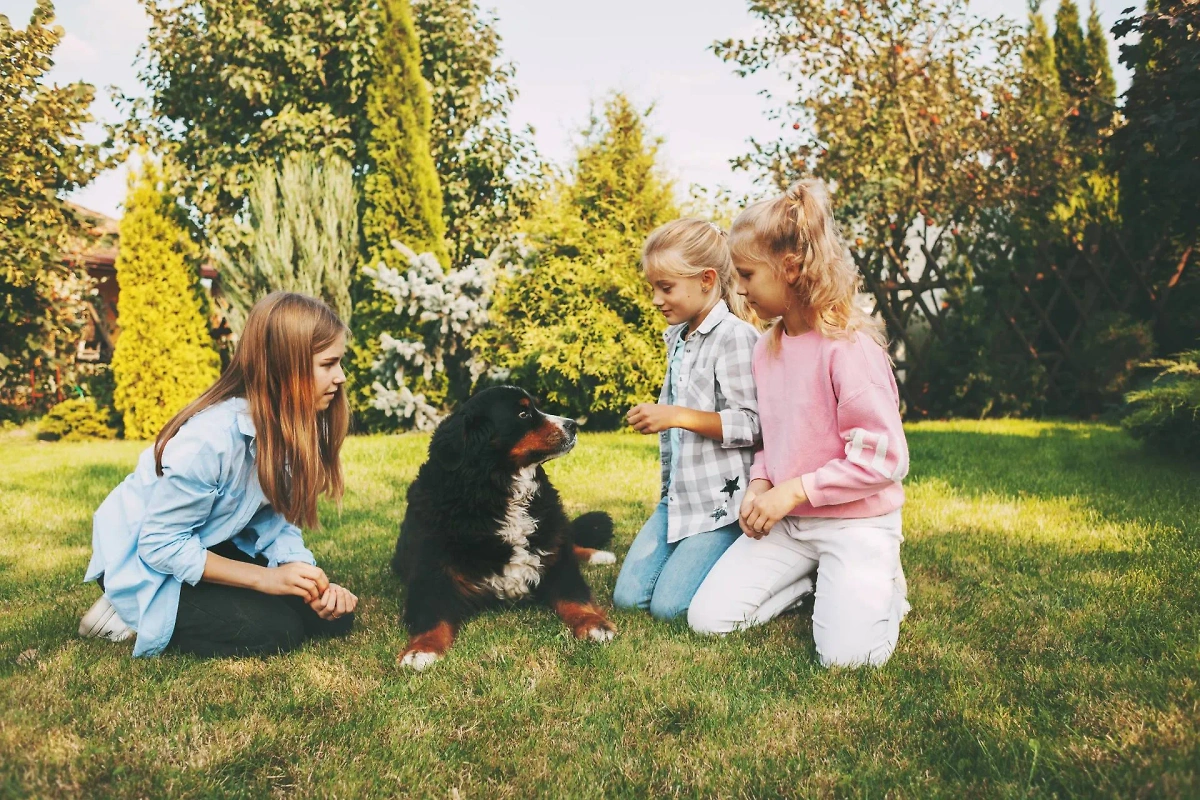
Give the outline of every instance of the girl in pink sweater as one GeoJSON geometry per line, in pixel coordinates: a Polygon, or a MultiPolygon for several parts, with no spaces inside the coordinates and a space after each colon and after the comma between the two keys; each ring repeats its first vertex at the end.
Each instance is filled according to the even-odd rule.
{"type": "Polygon", "coordinates": [[[732,223],[730,244],[742,294],[761,318],[778,320],[756,345],[752,362],[764,446],[756,453],[738,519],[744,535],[725,552],[696,593],[689,610],[689,624],[700,633],[725,633],[772,619],[815,590],[812,632],[822,665],[883,665],[895,649],[901,620],[908,611],[905,581],[900,561],[902,480],[908,469],[908,451],[898,409],[898,393],[880,324],[853,304],[860,277],[833,219],[822,182],[807,180],[794,183],[783,196],[751,205],[732,223]]]}

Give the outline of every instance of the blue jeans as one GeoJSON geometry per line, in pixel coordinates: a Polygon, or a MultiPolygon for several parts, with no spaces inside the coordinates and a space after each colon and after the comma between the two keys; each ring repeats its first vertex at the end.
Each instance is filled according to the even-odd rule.
{"type": "Polygon", "coordinates": [[[686,614],[692,598],[708,573],[721,556],[741,535],[740,526],[735,522],[712,531],[696,534],[674,543],[667,543],[668,515],[667,500],[663,499],[637,535],[624,561],[614,589],[613,602],[617,607],[627,609],[648,609],[653,617],[660,620],[667,620],[686,614]]]}

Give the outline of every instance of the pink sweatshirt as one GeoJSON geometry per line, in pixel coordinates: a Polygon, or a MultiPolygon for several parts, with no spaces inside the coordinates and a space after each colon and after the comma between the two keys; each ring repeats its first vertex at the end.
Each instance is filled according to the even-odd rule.
{"type": "Polygon", "coordinates": [[[908,451],[899,413],[898,390],[886,353],[868,337],[859,334],[854,341],[827,338],[814,330],[795,337],[783,335],[778,354],[767,349],[774,332],[762,336],[754,349],[753,368],[764,447],[755,454],[750,479],[766,478],[775,485],[800,476],[808,500],[791,511],[790,515],[809,517],[862,518],[887,514],[903,505],[904,492],[900,481],[908,472],[908,451]]]}

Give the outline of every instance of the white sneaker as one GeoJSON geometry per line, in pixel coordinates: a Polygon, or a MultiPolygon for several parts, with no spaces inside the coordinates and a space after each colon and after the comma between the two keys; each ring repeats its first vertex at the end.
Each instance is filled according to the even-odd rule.
{"type": "Polygon", "coordinates": [[[105,595],[102,595],[83,616],[79,628],[79,636],[86,638],[98,637],[117,642],[121,642],[135,635],[136,631],[125,624],[105,595]]]}

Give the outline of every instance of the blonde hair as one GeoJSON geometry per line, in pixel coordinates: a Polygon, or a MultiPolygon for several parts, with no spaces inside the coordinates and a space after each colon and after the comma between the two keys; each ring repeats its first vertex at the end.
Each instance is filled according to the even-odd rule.
{"type": "Polygon", "coordinates": [[[154,449],[157,475],[162,476],[162,454],[168,442],[192,416],[229,398],[246,398],[255,429],[257,474],[261,488],[270,505],[290,522],[308,528],[318,527],[317,498],[323,492],[338,501],[344,492],[339,452],[348,431],[349,411],[344,387],[340,389],[327,409],[315,412],[313,357],[350,332],[338,316],[322,301],[299,293],[275,292],[258,301],[251,310],[229,367],[211,387],[169,421],[157,437],[154,449]]]}
{"type": "MultiPolygon", "coordinates": [[[[732,259],[741,262],[767,265],[782,278],[788,266],[796,265],[800,273],[789,284],[794,298],[808,309],[808,324],[827,338],[852,338],[860,331],[885,349],[887,342],[882,323],[859,308],[854,301],[861,282],[861,276],[833,216],[825,184],[821,180],[808,179],[794,182],[782,196],[758,202],[748,207],[734,221],[728,234],[732,259]]],[[[771,352],[778,352],[783,331],[780,320],[773,325],[768,346],[771,352]]]]}
{"type": "Polygon", "coordinates": [[[757,326],[760,322],[745,300],[736,291],[737,277],[729,249],[728,236],[713,223],[694,218],[685,218],[669,222],[655,229],[646,240],[642,254],[643,273],[649,279],[651,272],[673,277],[686,278],[697,277],[709,268],[716,272],[719,295],[727,304],[731,312],[740,318],[757,326]]]}

